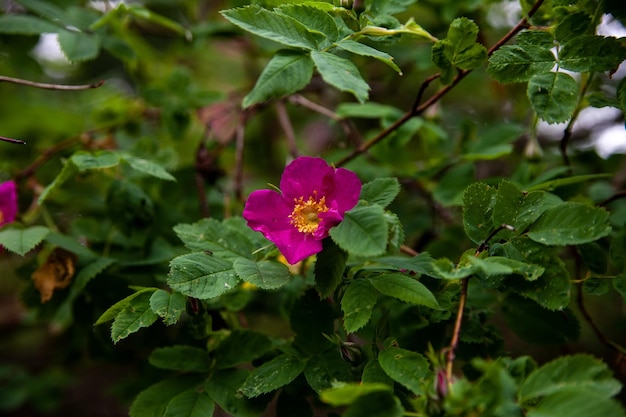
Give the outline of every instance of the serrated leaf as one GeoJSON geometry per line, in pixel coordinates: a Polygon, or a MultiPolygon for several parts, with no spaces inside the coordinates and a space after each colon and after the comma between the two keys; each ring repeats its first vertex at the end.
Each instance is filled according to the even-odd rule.
{"type": "Polygon", "coordinates": [[[502,304],[502,311],[509,329],[513,331],[523,340],[530,343],[544,345],[560,345],[569,342],[574,342],[580,337],[580,325],[577,319],[569,309],[557,311],[551,311],[542,307],[533,301],[514,296],[505,298],[507,299],[502,304]]]}
{"type": "Polygon", "coordinates": [[[63,53],[68,60],[73,63],[86,61],[97,57],[100,49],[100,41],[98,37],[94,35],[80,32],[65,30],[58,31],[58,39],[59,45],[63,53]]]}
{"type": "Polygon", "coordinates": [[[345,417],[360,417],[364,416],[375,417],[401,417],[405,415],[405,411],[401,404],[400,399],[390,392],[384,391],[375,391],[366,396],[360,396],[351,404],[343,415],[345,417]]]}
{"type": "Polygon", "coordinates": [[[304,373],[307,382],[313,390],[319,393],[341,382],[353,380],[353,371],[351,363],[343,358],[336,350],[324,351],[318,355],[311,357],[308,361],[304,373]]]}
{"type": "Polygon", "coordinates": [[[147,388],[138,394],[133,402],[129,412],[129,417],[162,417],[171,399],[183,392],[193,388],[198,385],[199,381],[195,377],[183,376],[176,377],[161,381],[147,388]]]}
{"type": "Polygon", "coordinates": [[[544,73],[550,71],[553,67],[555,63],[555,58],[553,54],[550,50],[540,46],[530,45],[506,45],[496,51],[489,59],[489,64],[486,71],[497,81],[501,83],[507,83],[524,82],[530,80],[534,75],[544,73]]]}
{"type": "Polygon", "coordinates": [[[383,264],[392,266],[400,270],[404,270],[435,277],[438,275],[436,275],[432,266],[434,261],[428,252],[423,252],[411,258],[407,257],[393,256],[378,258],[375,261],[383,264]]]}
{"type": "Polygon", "coordinates": [[[117,153],[109,151],[98,151],[94,152],[80,151],[76,151],[70,158],[70,159],[80,171],[95,169],[104,169],[114,167],[118,165],[120,161],[120,157],[117,153]]]}
{"type": "Polygon", "coordinates": [[[609,234],[612,229],[608,222],[609,214],[605,209],[593,207],[580,203],[567,202],[550,208],[543,212],[540,218],[531,227],[528,233],[528,237],[537,242],[547,245],[573,245],[586,243],[594,241],[609,234]]]}
{"type": "Polygon", "coordinates": [[[624,60],[626,56],[626,49],[616,37],[606,37],[590,35],[584,35],[573,38],[563,45],[559,52],[559,66],[565,69],[578,72],[598,72],[615,70],[624,60]]]}
{"type": "Polygon", "coordinates": [[[24,15],[2,15],[0,18],[0,33],[15,35],[39,35],[45,33],[56,33],[62,30],[61,27],[46,20],[34,16],[24,15]]]}
{"type": "Polygon", "coordinates": [[[308,50],[312,50],[317,49],[317,40],[313,33],[309,32],[303,24],[292,18],[283,14],[277,12],[273,12],[255,5],[252,5],[234,9],[224,10],[220,12],[225,18],[235,25],[256,35],[279,43],[292,48],[300,48],[308,50]]]}
{"type": "Polygon", "coordinates": [[[370,0],[364,3],[367,5],[366,11],[375,15],[392,15],[404,12],[410,5],[414,4],[414,0],[370,0]]]}
{"type": "Polygon", "coordinates": [[[456,265],[446,258],[440,258],[433,262],[432,266],[435,274],[439,277],[450,280],[457,280],[471,276],[480,271],[480,267],[475,263],[456,265]]]}
{"type": "Polygon", "coordinates": [[[330,42],[334,42],[339,37],[339,31],[334,19],[330,14],[318,7],[313,7],[309,4],[285,4],[274,10],[280,13],[293,18],[303,24],[309,32],[313,32],[322,37],[328,38],[330,42]]]}
{"type": "Polygon", "coordinates": [[[382,368],[390,377],[410,390],[417,395],[423,394],[422,385],[423,379],[429,374],[429,364],[427,359],[422,354],[397,347],[391,346],[380,352],[378,359],[382,368]]]}
{"type": "Polygon", "coordinates": [[[160,165],[154,162],[145,159],[132,156],[133,155],[125,154],[121,156],[122,160],[130,165],[130,167],[137,171],[144,173],[157,178],[169,181],[176,181],[175,177],[168,172],[160,165]]]}
{"type": "Polygon", "coordinates": [[[488,276],[505,275],[517,274],[523,276],[526,281],[536,281],[544,272],[546,269],[538,265],[531,264],[508,258],[497,256],[491,256],[485,259],[481,259],[476,257],[468,257],[468,259],[472,265],[476,265],[481,272],[488,276]]]}
{"type": "Polygon", "coordinates": [[[456,67],[466,70],[470,70],[480,66],[487,60],[487,51],[484,46],[476,42],[478,31],[478,26],[471,20],[464,17],[454,19],[450,26],[446,38],[442,40],[437,41],[433,47],[433,62],[442,69],[442,82],[446,83],[450,82],[454,73],[451,67],[456,67]]]}
{"type": "Polygon", "coordinates": [[[167,406],[163,417],[205,417],[212,416],[215,408],[215,404],[211,398],[204,392],[201,392],[197,390],[190,390],[181,393],[171,399],[167,406]]]}
{"type": "Polygon", "coordinates": [[[167,278],[168,285],[173,289],[185,295],[200,299],[209,299],[214,298],[231,291],[235,289],[239,279],[234,270],[232,262],[201,252],[197,252],[180,256],[173,259],[170,263],[170,272],[167,278]]]}
{"type": "Polygon", "coordinates": [[[282,354],[267,362],[252,371],[241,388],[241,392],[247,397],[252,398],[267,393],[271,392],[291,382],[304,371],[307,362],[291,356],[282,354]]]}
{"type": "Polygon", "coordinates": [[[271,339],[267,336],[263,334],[249,330],[235,330],[223,340],[219,344],[215,351],[216,365],[218,369],[223,369],[250,362],[260,357],[269,351],[273,346],[271,339]]]}
{"type": "Polygon", "coordinates": [[[209,379],[205,383],[204,388],[211,398],[223,409],[229,414],[235,417],[258,417],[264,412],[271,397],[250,399],[243,397],[239,391],[249,374],[249,371],[242,369],[230,368],[213,373],[209,379]]]}
{"type": "Polygon", "coordinates": [[[570,75],[563,73],[548,72],[535,75],[529,80],[527,88],[527,94],[534,110],[540,118],[550,124],[564,122],[570,118],[577,104],[578,92],[578,86],[576,82],[570,75]]]}
{"type": "Polygon", "coordinates": [[[150,292],[142,292],[135,297],[134,296],[116,316],[111,327],[111,337],[114,343],[116,343],[142,328],[147,327],[154,323],[158,317],[150,307],[150,292]]]}
{"type": "Polygon", "coordinates": [[[466,234],[473,241],[478,244],[482,243],[489,235],[493,229],[493,223],[492,218],[496,197],[496,190],[492,187],[484,183],[474,183],[465,189],[463,196],[463,223],[466,234]]]}
{"type": "Polygon", "coordinates": [[[540,46],[549,49],[554,46],[554,37],[550,31],[542,30],[522,30],[515,39],[519,45],[524,46],[540,46]]]}
{"type": "Polygon", "coordinates": [[[402,75],[402,71],[393,61],[394,58],[390,55],[364,44],[347,39],[344,39],[334,44],[334,45],[344,50],[357,55],[371,57],[376,59],[384,63],[393,69],[399,74],[402,75]]]}
{"type": "Polygon", "coordinates": [[[215,219],[202,219],[197,222],[190,224],[177,224],[173,229],[177,236],[185,245],[189,249],[195,251],[207,251],[220,258],[236,260],[235,259],[242,257],[253,259],[252,253],[255,248],[251,241],[242,233],[232,227],[215,219]]]}
{"type": "Polygon", "coordinates": [[[583,391],[566,391],[553,394],[543,399],[534,407],[525,414],[529,417],[560,417],[564,416],[573,417],[622,417],[626,416],[624,409],[617,401],[583,391]]]}
{"type": "Polygon", "coordinates": [[[278,262],[266,260],[257,262],[246,258],[239,258],[234,261],[233,266],[234,270],[242,280],[253,284],[262,289],[270,290],[279,288],[289,283],[291,279],[291,275],[287,266],[278,262]]]}
{"type": "Polygon", "coordinates": [[[326,298],[333,294],[337,287],[342,281],[348,257],[347,253],[334,243],[332,239],[327,238],[322,241],[323,247],[322,251],[317,255],[314,268],[315,282],[316,289],[321,298],[326,298]]]}
{"type": "Polygon", "coordinates": [[[211,366],[211,362],[207,350],[196,347],[181,345],[176,345],[156,349],[152,351],[148,359],[149,363],[153,366],[162,369],[184,372],[208,372],[211,366]]]}
{"type": "Polygon", "coordinates": [[[132,300],[142,294],[147,293],[152,293],[158,290],[157,288],[144,288],[130,295],[119,301],[112,306],[107,309],[98,319],[93,325],[99,325],[114,319],[123,309],[129,305],[132,300]]]}
{"type": "Polygon", "coordinates": [[[153,312],[163,319],[164,324],[168,326],[176,323],[185,309],[187,298],[183,295],[175,292],[173,293],[163,290],[157,290],[152,295],[150,299],[150,305],[153,312]]]}
{"type": "Polygon", "coordinates": [[[591,392],[603,398],[609,398],[620,392],[621,384],[612,377],[612,373],[605,363],[588,355],[563,356],[550,362],[531,373],[519,389],[519,400],[524,403],[537,398],[561,392],[566,392],[572,390],[591,392]]]}
{"type": "Polygon", "coordinates": [[[35,0],[16,0],[16,2],[38,15],[51,21],[58,21],[64,25],[68,25],[73,23],[69,18],[65,10],[51,3],[43,1],[35,0]]]}
{"type": "Polygon", "coordinates": [[[368,277],[368,280],[375,289],[384,294],[412,304],[421,305],[434,309],[439,310],[440,306],[432,292],[420,282],[413,277],[398,273],[391,273],[368,277]]]}
{"type": "Polygon", "coordinates": [[[577,12],[565,15],[558,23],[554,29],[554,37],[559,43],[563,44],[572,39],[590,32],[593,24],[591,16],[584,12],[577,12]]]}
{"type": "Polygon", "coordinates": [[[355,332],[367,324],[370,320],[377,297],[376,289],[366,280],[357,279],[350,283],[345,292],[341,300],[341,308],[344,314],[343,320],[346,332],[351,333],[355,332]]]}
{"type": "Polygon", "coordinates": [[[397,178],[379,178],[364,184],[361,190],[360,199],[364,200],[371,204],[375,204],[386,207],[394,200],[400,191],[400,184],[397,178]]]}
{"type": "Polygon", "coordinates": [[[361,76],[357,67],[350,61],[344,58],[339,57],[331,53],[325,52],[311,51],[311,57],[315,66],[325,82],[333,86],[343,92],[348,92],[354,95],[360,103],[364,103],[368,98],[369,86],[361,76]]]}
{"type": "Polygon", "coordinates": [[[323,391],[320,395],[321,400],[326,403],[336,407],[350,404],[357,400],[360,396],[366,396],[372,393],[382,391],[389,392],[393,389],[389,385],[381,383],[358,383],[354,382],[350,383],[341,384],[336,387],[323,391]]]}
{"type": "Polygon", "coordinates": [[[49,228],[42,226],[33,226],[23,229],[19,229],[10,227],[0,231],[0,246],[2,246],[8,250],[22,256],[34,249],[37,245],[43,241],[50,232],[49,228]]]}
{"type": "Polygon", "coordinates": [[[251,92],[247,94],[243,101],[243,107],[246,108],[258,103],[287,96],[305,88],[311,79],[314,67],[313,62],[308,54],[304,54],[293,51],[283,50],[276,53],[268,63],[259,77],[251,92]]]}
{"type": "Polygon", "coordinates": [[[346,212],[343,221],[338,225],[330,229],[330,236],[339,247],[352,254],[365,257],[376,256],[381,255],[385,251],[387,242],[388,232],[388,226],[384,214],[383,208],[375,204],[374,206],[358,207],[346,212]]]}

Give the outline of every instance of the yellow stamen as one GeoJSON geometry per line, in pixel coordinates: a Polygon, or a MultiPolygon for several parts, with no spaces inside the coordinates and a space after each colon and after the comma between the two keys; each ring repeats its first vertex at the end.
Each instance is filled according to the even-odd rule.
{"type": "Polygon", "coordinates": [[[313,197],[310,197],[305,201],[303,197],[296,199],[294,199],[295,203],[294,209],[289,217],[291,220],[291,224],[295,226],[300,232],[313,234],[318,228],[321,220],[318,216],[319,213],[327,212],[329,210],[325,203],[325,196],[318,200],[313,197]]]}
{"type": "Polygon", "coordinates": [[[0,223],[1,225],[4,221],[4,215],[2,211],[0,209],[0,223]]]}

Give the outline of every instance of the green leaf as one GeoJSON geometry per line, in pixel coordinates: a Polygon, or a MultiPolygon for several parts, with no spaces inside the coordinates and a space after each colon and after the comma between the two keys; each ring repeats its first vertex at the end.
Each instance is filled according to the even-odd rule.
{"type": "Polygon", "coordinates": [[[190,390],[179,394],[170,400],[163,416],[166,417],[205,417],[212,416],[215,408],[215,404],[211,398],[204,392],[200,392],[196,390],[190,390]]]}
{"type": "Polygon", "coordinates": [[[550,72],[535,75],[529,80],[527,88],[527,94],[534,110],[540,118],[550,124],[564,122],[570,118],[577,104],[578,92],[578,86],[576,82],[569,74],[550,72]]]}
{"type": "Polygon", "coordinates": [[[335,348],[312,357],[308,361],[304,373],[306,380],[310,387],[318,393],[330,388],[341,382],[354,380],[351,362],[343,359],[340,353],[335,348]]]}
{"type": "Polygon", "coordinates": [[[498,227],[505,224],[514,227],[515,230],[502,230],[498,233],[497,237],[501,239],[509,239],[513,236],[524,232],[528,226],[535,222],[541,215],[544,211],[553,205],[543,192],[523,192],[514,184],[504,179],[499,185],[496,195],[495,202],[493,209],[493,226],[498,227]]]}
{"type": "Polygon", "coordinates": [[[296,51],[282,50],[274,55],[263,70],[251,92],[247,94],[243,101],[243,107],[246,108],[258,103],[287,96],[305,88],[311,79],[313,72],[314,66],[310,56],[296,51]]]}
{"type": "Polygon", "coordinates": [[[150,299],[150,305],[153,312],[163,319],[164,324],[168,326],[176,323],[185,309],[187,298],[183,295],[175,292],[171,293],[167,291],[159,289],[153,293],[150,299]]]}
{"type": "Polygon", "coordinates": [[[148,292],[143,292],[130,300],[124,308],[116,315],[111,328],[111,337],[114,343],[116,343],[143,327],[147,327],[154,323],[158,317],[150,307],[150,300],[151,294],[148,292]]]}
{"type": "Polygon", "coordinates": [[[93,152],[81,151],[77,151],[69,158],[81,172],[86,170],[111,168],[117,166],[121,159],[117,153],[109,151],[99,151],[93,152]]]}
{"type": "Polygon", "coordinates": [[[49,228],[42,226],[33,226],[23,229],[19,229],[10,227],[0,231],[0,245],[10,251],[22,256],[34,249],[37,245],[43,241],[50,232],[49,228]]]}
{"type": "Polygon", "coordinates": [[[590,278],[583,281],[582,288],[586,295],[587,294],[597,296],[605,295],[609,291],[609,287],[610,283],[608,279],[598,278],[590,278]]]}
{"type": "Polygon", "coordinates": [[[49,2],[36,0],[17,0],[18,3],[38,15],[51,21],[57,21],[64,25],[69,25],[73,24],[66,11],[49,2]]]}
{"type": "Polygon", "coordinates": [[[73,161],[71,159],[64,161],[63,167],[61,171],[49,185],[43,190],[38,199],[38,204],[41,205],[49,195],[51,191],[58,187],[71,178],[75,176],[78,171],[78,169],[73,161]]]}
{"type": "Polygon", "coordinates": [[[344,314],[344,327],[347,333],[354,333],[368,323],[372,315],[374,306],[376,304],[377,294],[373,286],[366,280],[357,279],[351,282],[347,288],[341,300],[341,308],[344,314]]]}
{"type": "Polygon", "coordinates": [[[143,294],[148,293],[153,293],[159,289],[153,288],[144,288],[134,293],[119,301],[112,306],[107,309],[98,319],[93,325],[99,325],[114,319],[121,311],[128,306],[133,299],[143,294]]]}
{"type": "Polygon", "coordinates": [[[221,223],[215,219],[202,219],[197,222],[192,224],[177,224],[173,229],[177,236],[185,245],[189,249],[195,251],[207,251],[220,258],[236,260],[241,257],[253,259],[254,246],[247,236],[240,232],[234,227],[229,227],[225,222],[221,223]]]}
{"type": "Polygon", "coordinates": [[[376,204],[386,208],[396,197],[400,191],[400,184],[397,178],[378,178],[370,182],[363,184],[361,192],[360,199],[364,200],[371,204],[376,204]]]}
{"type": "Polygon", "coordinates": [[[611,228],[608,222],[609,214],[605,209],[593,207],[580,203],[567,202],[550,208],[546,210],[528,232],[528,237],[537,242],[547,245],[573,245],[591,242],[610,234],[611,228]]]}
{"type": "Polygon", "coordinates": [[[209,299],[214,298],[231,291],[235,288],[239,280],[233,268],[233,264],[226,260],[213,256],[208,255],[203,252],[198,252],[180,256],[173,259],[170,263],[170,272],[167,278],[168,285],[173,289],[185,295],[200,299],[209,299]]]}
{"type": "Polygon", "coordinates": [[[502,310],[508,327],[526,342],[543,345],[558,345],[578,340],[580,333],[580,325],[577,319],[569,309],[558,311],[551,311],[542,307],[532,300],[528,300],[517,296],[506,297],[506,299],[502,304],[502,310]]]}
{"type": "Polygon", "coordinates": [[[309,50],[313,50],[317,49],[317,41],[315,36],[303,24],[292,18],[284,14],[277,12],[273,12],[255,5],[252,5],[234,9],[224,10],[220,12],[225,18],[235,25],[256,35],[279,43],[292,48],[299,48],[309,50]]]}
{"type": "Polygon", "coordinates": [[[312,7],[308,4],[285,4],[274,10],[280,13],[290,17],[302,23],[309,32],[312,32],[321,37],[328,38],[330,42],[334,42],[339,37],[339,31],[334,19],[328,12],[316,7],[312,7]]]}
{"type": "Polygon", "coordinates": [[[402,116],[402,112],[395,107],[374,102],[360,103],[346,103],[344,102],[339,105],[335,111],[338,116],[342,118],[357,118],[380,119],[390,119],[394,120],[402,116]]]}
{"type": "Polygon", "coordinates": [[[0,33],[14,35],[39,35],[43,33],[56,33],[62,31],[61,27],[46,20],[34,16],[24,15],[14,15],[10,14],[0,16],[0,33]]]}
{"type": "Polygon", "coordinates": [[[439,310],[440,306],[431,291],[423,284],[410,276],[398,273],[391,273],[368,277],[369,282],[381,293],[412,304],[421,305],[434,309],[439,310]]]}
{"type": "Polygon", "coordinates": [[[161,381],[151,386],[139,393],[133,402],[129,414],[130,417],[163,417],[167,407],[171,400],[180,394],[198,385],[199,381],[195,377],[183,376],[176,377],[161,381]]]}
{"type": "Polygon", "coordinates": [[[322,251],[317,256],[314,267],[315,283],[316,289],[321,298],[326,298],[332,295],[343,279],[345,269],[348,258],[348,254],[335,244],[332,239],[327,238],[322,241],[323,247],[322,251]]]}
{"type": "Polygon", "coordinates": [[[130,5],[121,4],[120,7],[130,15],[143,19],[153,24],[170,30],[180,35],[189,36],[188,31],[182,26],[176,22],[170,19],[156,13],[145,7],[135,4],[128,4],[130,5]]]}
{"type": "Polygon", "coordinates": [[[330,236],[337,245],[349,253],[359,256],[368,257],[381,255],[385,251],[388,237],[388,226],[385,217],[383,208],[378,205],[363,207],[357,207],[345,213],[343,221],[338,225],[330,229],[330,236]]]}
{"type": "Polygon", "coordinates": [[[564,178],[559,178],[546,181],[545,182],[545,178],[541,178],[541,181],[533,182],[531,186],[526,189],[526,191],[535,191],[540,190],[551,191],[563,186],[571,185],[581,183],[587,182],[599,179],[608,178],[612,176],[609,174],[588,174],[586,175],[571,176],[564,178]]]}
{"type": "Polygon", "coordinates": [[[405,270],[417,273],[436,277],[433,267],[433,260],[429,253],[423,252],[411,258],[406,257],[392,256],[377,258],[375,261],[383,264],[392,266],[400,270],[405,270]]]}
{"type": "Polygon", "coordinates": [[[565,69],[578,72],[591,72],[614,71],[623,62],[626,55],[626,49],[616,37],[607,37],[588,35],[575,37],[563,45],[559,52],[559,66],[565,69]]]}
{"type": "Polygon", "coordinates": [[[184,372],[208,372],[211,365],[209,356],[207,350],[191,346],[179,345],[154,349],[148,359],[149,363],[153,366],[162,369],[184,372]]]}
{"type": "Polygon", "coordinates": [[[422,354],[397,347],[391,346],[380,352],[378,359],[383,370],[394,380],[412,391],[416,395],[424,394],[422,387],[423,379],[429,374],[429,364],[427,359],[422,354]]]}
{"type": "Polygon", "coordinates": [[[240,394],[239,389],[244,383],[249,374],[247,370],[242,369],[230,368],[213,373],[209,379],[205,383],[204,388],[209,395],[221,408],[234,417],[259,417],[265,410],[270,398],[264,399],[262,398],[249,400],[240,394]]]}
{"type": "Polygon", "coordinates": [[[554,37],[559,43],[563,44],[586,33],[590,33],[590,31],[593,27],[591,16],[584,12],[576,12],[564,16],[556,26],[554,30],[554,37]]]}
{"type": "Polygon", "coordinates": [[[100,41],[97,36],[85,33],[66,30],[62,30],[58,32],[58,40],[60,47],[68,61],[75,63],[90,60],[97,57],[100,49],[100,41]]]}
{"type": "Polygon", "coordinates": [[[259,395],[271,392],[291,382],[305,370],[306,362],[292,356],[282,354],[267,362],[252,371],[241,388],[241,392],[246,396],[250,398],[259,396],[259,395]]]}
{"type": "Polygon", "coordinates": [[[404,12],[410,5],[414,4],[414,0],[369,0],[365,2],[366,6],[366,11],[375,15],[392,15],[404,12]]]}
{"type": "Polygon", "coordinates": [[[552,69],[555,63],[555,57],[551,51],[541,46],[529,45],[506,45],[499,49],[490,57],[487,69],[489,75],[497,81],[504,84],[529,81],[535,75],[548,72],[552,69]]]}
{"type": "Polygon", "coordinates": [[[343,415],[345,417],[360,417],[364,416],[373,417],[401,417],[405,415],[404,410],[399,399],[390,392],[384,391],[376,391],[364,396],[358,397],[349,407],[343,415]]]}
{"type": "Polygon", "coordinates": [[[519,389],[519,398],[522,403],[526,403],[534,399],[562,392],[572,391],[592,393],[603,398],[607,399],[620,392],[621,384],[612,377],[612,372],[605,363],[588,355],[579,354],[574,356],[563,356],[552,361],[531,373],[519,389]]]}
{"type": "Polygon", "coordinates": [[[617,401],[583,391],[566,391],[550,395],[542,400],[525,414],[529,417],[560,417],[564,416],[571,417],[622,417],[626,416],[624,409],[617,401]]]}
{"type": "Polygon", "coordinates": [[[169,181],[176,181],[175,177],[168,172],[160,165],[154,162],[127,154],[121,156],[122,160],[130,165],[132,169],[149,175],[157,178],[169,181]]]}
{"type": "Polygon", "coordinates": [[[384,63],[393,69],[399,74],[402,75],[402,71],[393,61],[394,58],[388,54],[366,45],[348,39],[344,39],[334,44],[334,45],[339,48],[354,54],[362,56],[372,57],[384,63]]]}
{"type": "Polygon", "coordinates": [[[220,343],[215,351],[216,365],[218,369],[223,369],[250,362],[260,357],[269,351],[273,347],[273,343],[269,337],[263,334],[249,330],[235,330],[223,340],[220,343]]]}
{"type": "Polygon", "coordinates": [[[488,276],[517,274],[523,276],[526,281],[535,281],[544,273],[545,269],[541,266],[527,263],[505,257],[491,256],[485,259],[481,259],[476,257],[467,257],[471,264],[476,265],[484,274],[488,276]]]}
{"type": "Polygon", "coordinates": [[[362,396],[367,396],[375,392],[391,392],[392,388],[389,385],[381,383],[358,383],[354,382],[352,383],[345,383],[324,391],[320,395],[320,399],[324,402],[334,407],[347,405],[352,403],[362,396]]]}
{"type": "Polygon", "coordinates": [[[513,151],[513,142],[517,140],[524,133],[526,129],[522,126],[511,123],[499,123],[480,133],[477,138],[468,144],[466,151],[463,155],[463,159],[470,161],[477,160],[489,160],[496,159],[509,154],[513,151]]]}
{"type": "Polygon", "coordinates": [[[337,313],[326,300],[322,300],[314,289],[309,289],[301,297],[296,300],[291,309],[289,317],[291,328],[296,334],[293,345],[304,352],[311,355],[318,354],[323,351],[327,350],[333,346],[332,342],[324,335],[333,335],[337,313]]]}
{"type": "Polygon", "coordinates": [[[616,96],[619,104],[622,111],[626,113],[626,77],[619,82],[619,83],[617,87],[617,91],[616,96]]]}
{"type": "Polygon", "coordinates": [[[246,258],[237,258],[233,264],[234,270],[242,280],[253,284],[262,289],[270,290],[279,288],[289,283],[291,279],[289,269],[285,265],[275,261],[268,260],[256,262],[246,258]]]}
{"type": "Polygon", "coordinates": [[[465,189],[463,196],[463,223],[466,234],[473,241],[478,244],[482,243],[489,235],[493,229],[492,215],[496,197],[496,190],[492,187],[484,183],[474,183],[465,189]]]}
{"type": "Polygon", "coordinates": [[[554,45],[554,37],[550,31],[542,30],[522,30],[515,39],[519,45],[524,46],[539,46],[548,49],[552,48],[554,45]]]}
{"type": "Polygon", "coordinates": [[[368,98],[369,85],[366,83],[360,74],[358,68],[350,61],[344,58],[339,57],[331,53],[325,52],[311,51],[311,57],[315,66],[325,82],[344,92],[352,93],[357,99],[361,103],[365,102],[368,98]]]}

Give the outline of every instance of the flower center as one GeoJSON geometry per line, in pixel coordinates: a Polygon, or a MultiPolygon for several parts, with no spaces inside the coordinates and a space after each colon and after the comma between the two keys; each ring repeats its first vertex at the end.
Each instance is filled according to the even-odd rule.
{"type": "Polygon", "coordinates": [[[294,199],[295,203],[294,209],[289,216],[292,225],[294,225],[301,233],[314,233],[318,228],[321,220],[318,216],[319,213],[327,212],[329,210],[325,203],[325,196],[318,200],[313,197],[310,197],[305,201],[303,197],[296,199],[294,199]]]}

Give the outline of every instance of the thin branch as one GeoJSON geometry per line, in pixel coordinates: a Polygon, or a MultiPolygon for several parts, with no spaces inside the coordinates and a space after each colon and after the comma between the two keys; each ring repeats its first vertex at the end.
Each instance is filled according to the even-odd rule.
{"type": "Polygon", "coordinates": [[[26,145],[26,142],[22,140],[9,138],[0,136],[0,141],[3,141],[16,144],[22,144],[26,145]]]}
{"type": "Polygon", "coordinates": [[[298,94],[295,94],[288,97],[290,103],[302,106],[316,112],[329,118],[336,121],[340,121],[343,119],[341,117],[329,109],[314,102],[308,99],[303,96],[298,94]]]}
{"type": "Polygon", "coordinates": [[[475,256],[477,256],[486,249],[488,244],[490,240],[494,237],[501,231],[506,229],[507,230],[513,231],[516,229],[512,226],[507,224],[502,224],[497,228],[493,230],[490,234],[480,245],[477,249],[475,253],[475,256]]]}
{"type": "Polygon", "coordinates": [[[237,126],[236,133],[236,144],[235,163],[234,186],[234,192],[236,200],[242,202],[244,201],[243,194],[243,166],[244,150],[245,128],[245,124],[243,121],[237,126]]]}
{"type": "Polygon", "coordinates": [[[621,190],[623,191],[618,192],[612,196],[602,201],[603,202],[598,203],[598,206],[603,207],[604,207],[613,202],[620,199],[625,198],[626,198],[626,190],[621,190]]]}
{"type": "Polygon", "coordinates": [[[459,304],[452,337],[450,345],[447,351],[446,377],[448,386],[452,385],[453,377],[453,365],[455,357],[455,352],[459,342],[462,322],[467,296],[469,277],[468,277],[461,280],[461,291],[459,304]]]}
{"type": "Polygon", "coordinates": [[[408,255],[413,256],[417,256],[419,253],[412,248],[406,245],[401,245],[400,250],[402,252],[408,255]]]}
{"type": "Polygon", "coordinates": [[[576,107],[563,133],[560,143],[560,151],[562,156],[563,162],[566,167],[571,165],[569,157],[567,151],[572,134],[572,129],[573,125],[577,119],[582,109],[581,104],[584,96],[591,82],[591,75],[586,80],[581,89],[576,107]]]}
{"type": "Polygon", "coordinates": [[[294,129],[288,114],[284,101],[281,100],[276,102],[276,106],[275,107],[277,114],[279,122],[284,132],[286,138],[287,144],[291,157],[295,159],[299,156],[299,152],[297,147],[294,129]]]}
{"type": "MultiPolygon", "coordinates": [[[[346,156],[334,164],[336,166],[341,166],[362,154],[384,139],[390,134],[412,118],[421,114],[427,109],[436,103],[472,71],[470,70],[459,70],[456,76],[451,83],[444,86],[428,100],[420,105],[419,103],[426,89],[431,82],[440,77],[440,74],[435,74],[427,78],[420,87],[414,104],[411,110],[406,113],[392,125],[382,131],[375,137],[366,142],[354,149],[352,153],[346,156]]],[[[519,21],[517,25],[513,28],[489,49],[488,55],[490,55],[507,42],[520,31],[528,27],[528,21],[526,17],[519,21]]],[[[531,17],[539,8],[543,4],[544,0],[538,0],[528,12],[528,17],[531,17]]]]}
{"type": "Polygon", "coordinates": [[[35,172],[49,160],[58,153],[71,146],[75,144],[80,142],[80,137],[74,137],[58,143],[51,147],[47,149],[46,148],[35,161],[15,175],[15,179],[19,180],[31,177],[35,172]]]}
{"type": "Polygon", "coordinates": [[[35,82],[27,80],[5,76],[0,75],[0,82],[5,82],[37,88],[41,89],[70,91],[81,90],[93,89],[102,86],[105,82],[103,79],[95,83],[90,84],[78,85],[72,85],[52,84],[35,82]]]}
{"type": "Polygon", "coordinates": [[[577,301],[579,309],[581,313],[585,319],[592,329],[599,341],[614,351],[619,352],[619,350],[602,332],[595,323],[593,319],[590,314],[586,308],[583,297],[584,293],[582,283],[577,286],[578,288],[577,301]]]}

